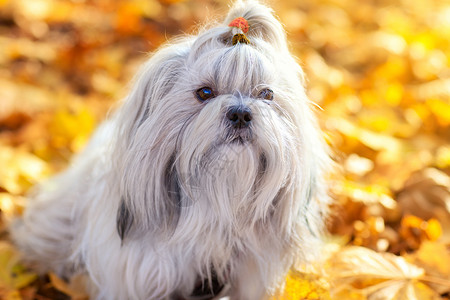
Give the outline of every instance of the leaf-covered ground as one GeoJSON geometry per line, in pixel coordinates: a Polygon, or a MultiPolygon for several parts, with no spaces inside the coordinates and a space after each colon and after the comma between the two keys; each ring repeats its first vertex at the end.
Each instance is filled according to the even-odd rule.
{"type": "MultiPolygon", "coordinates": [[[[287,0],[273,1],[272,5],[287,29],[291,47],[309,78],[308,95],[324,109],[319,114],[325,136],[333,149],[339,175],[330,176],[330,186],[336,201],[329,227],[331,236],[320,264],[307,268],[300,266],[288,276],[285,291],[278,299],[450,299],[450,2],[446,0],[287,0]]],[[[198,25],[225,12],[228,4],[226,0],[0,0],[0,299],[86,299],[77,282],[65,283],[53,274],[41,279],[22,266],[17,251],[9,243],[5,225],[9,217],[23,211],[24,197],[31,186],[66,167],[71,156],[82,148],[92,131],[126,92],[127,84],[146,54],[172,36],[195,30],[198,25]]]]}

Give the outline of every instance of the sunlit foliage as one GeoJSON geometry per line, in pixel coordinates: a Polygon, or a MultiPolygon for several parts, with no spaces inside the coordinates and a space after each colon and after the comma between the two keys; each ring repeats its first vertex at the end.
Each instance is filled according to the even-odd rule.
{"type": "MultiPolygon", "coordinates": [[[[329,226],[331,234],[320,264],[310,267],[299,266],[287,276],[284,292],[279,292],[278,299],[449,299],[450,283],[450,2],[435,0],[301,0],[272,1],[272,5],[287,29],[291,47],[306,72],[308,96],[315,102],[325,137],[332,149],[338,170],[330,176],[330,188],[335,201],[329,226]]],[[[0,299],[87,299],[77,280],[67,283],[50,273],[47,279],[38,279],[19,264],[18,254],[8,241],[6,224],[10,217],[22,214],[26,194],[34,184],[65,168],[71,156],[81,150],[94,129],[127,91],[127,84],[148,53],[175,35],[195,31],[198,25],[227,11],[228,0],[0,0],[0,299]]]]}

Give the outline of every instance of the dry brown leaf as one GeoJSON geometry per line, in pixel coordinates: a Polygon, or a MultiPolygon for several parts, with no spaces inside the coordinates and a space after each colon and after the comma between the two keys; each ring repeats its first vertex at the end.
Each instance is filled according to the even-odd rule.
{"type": "Polygon", "coordinates": [[[420,246],[422,242],[429,240],[430,241],[434,241],[438,239],[442,236],[442,227],[439,221],[433,218],[426,221],[418,217],[411,215],[407,215],[402,218],[400,226],[398,232],[403,242],[395,248],[397,248],[396,252],[407,251],[413,251],[417,250],[420,246]]]}
{"type": "Polygon", "coordinates": [[[89,298],[84,288],[85,288],[83,278],[83,276],[76,276],[70,279],[70,284],[66,282],[53,273],[49,273],[50,282],[56,289],[62,292],[71,297],[72,300],[85,300],[89,299],[89,298]]]}
{"type": "Polygon", "coordinates": [[[425,220],[436,218],[441,224],[443,231],[443,239],[448,242],[450,241],[450,177],[445,173],[433,168],[429,168],[412,174],[405,184],[403,190],[399,192],[397,199],[402,211],[406,214],[417,216],[425,220]]]}

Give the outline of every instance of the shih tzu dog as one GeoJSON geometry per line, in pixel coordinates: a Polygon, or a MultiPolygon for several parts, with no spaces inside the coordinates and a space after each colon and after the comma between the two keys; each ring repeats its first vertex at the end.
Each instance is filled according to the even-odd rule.
{"type": "Polygon", "coordinates": [[[43,271],[52,270],[66,278],[76,274],[85,274],[89,281],[91,298],[108,300],[197,299],[217,299],[223,296],[236,300],[268,299],[282,285],[289,268],[298,261],[307,261],[318,251],[328,200],[323,177],[328,165],[327,150],[304,90],[302,70],[288,50],[285,33],[270,9],[254,1],[237,1],[222,24],[216,24],[194,36],[186,36],[160,49],[146,62],[137,76],[132,90],[116,113],[98,129],[85,149],[66,171],[39,187],[31,197],[23,217],[15,222],[11,229],[13,239],[27,258],[43,271]]]}

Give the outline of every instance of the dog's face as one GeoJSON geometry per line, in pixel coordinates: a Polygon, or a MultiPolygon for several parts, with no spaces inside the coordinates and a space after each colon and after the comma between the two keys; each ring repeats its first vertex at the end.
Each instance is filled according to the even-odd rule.
{"type": "MultiPolygon", "coordinates": [[[[232,45],[233,29],[223,24],[159,50],[144,66],[133,91],[118,114],[120,127],[116,150],[121,179],[120,191],[123,200],[118,212],[118,229],[122,239],[130,232],[172,232],[170,236],[176,238],[177,228],[181,228],[185,236],[187,230],[197,230],[187,234],[196,235],[199,222],[204,226],[222,226],[227,235],[263,224],[283,228],[281,235],[291,233],[293,219],[307,210],[322,168],[322,159],[326,156],[304,92],[301,69],[289,53],[282,27],[265,7],[256,4],[253,10],[244,11],[238,6],[231,11],[224,24],[239,16],[246,18],[251,26],[247,35],[251,43],[232,45]]],[[[305,227],[315,227],[314,222],[305,218],[305,227]]]]}

